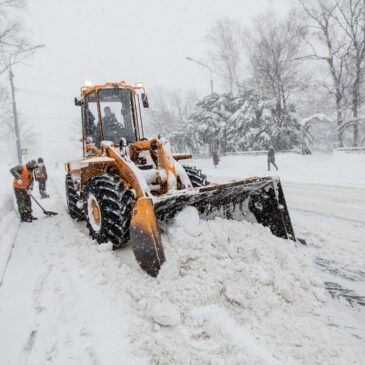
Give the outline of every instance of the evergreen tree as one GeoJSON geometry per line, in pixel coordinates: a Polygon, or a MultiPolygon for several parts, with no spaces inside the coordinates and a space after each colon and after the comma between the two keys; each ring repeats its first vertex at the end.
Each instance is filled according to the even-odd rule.
{"type": "Polygon", "coordinates": [[[237,97],[230,94],[214,94],[201,99],[197,104],[192,114],[184,126],[170,134],[169,138],[176,148],[181,150],[204,153],[216,151],[220,153],[237,151],[258,150],[266,149],[271,145],[278,150],[291,149],[300,145],[300,125],[295,118],[295,109],[293,105],[289,105],[286,110],[278,110],[275,100],[261,100],[252,91],[243,91],[237,97]]]}

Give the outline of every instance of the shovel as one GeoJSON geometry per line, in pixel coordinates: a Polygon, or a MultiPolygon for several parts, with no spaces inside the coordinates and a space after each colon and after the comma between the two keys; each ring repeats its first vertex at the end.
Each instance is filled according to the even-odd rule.
{"type": "Polygon", "coordinates": [[[51,211],[46,211],[35,198],[31,193],[30,195],[31,197],[35,202],[42,210],[45,215],[50,216],[57,215],[58,213],[51,211]]]}

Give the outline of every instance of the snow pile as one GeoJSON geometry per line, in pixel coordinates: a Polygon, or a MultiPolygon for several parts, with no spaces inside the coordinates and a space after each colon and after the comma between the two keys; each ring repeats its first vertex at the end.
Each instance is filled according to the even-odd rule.
{"type": "Polygon", "coordinates": [[[167,260],[156,280],[137,279],[132,287],[125,288],[137,304],[139,314],[149,319],[134,327],[133,342],[137,340],[138,348],[146,348],[153,364],[258,364],[271,364],[276,362],[325,363],[328,357],[336,356],[340,349],[330,343],[330,330],[315,317],[314,312],[326,299],[322,282],[318,280],[312,263],[302,252],[306,249],[291,242],[274,237],[265,227],[244,222],[227,221],[217,218],[213,221],[200,220],[196,209],[189,207],[178,215],[175,223],[163,237],[167,260]]]}
{"type": "Polygon", "coordinates": [[[19,225],[19,217],[16,211],[16,206],[12,186],[12,177],[9,172],[10,167],[3,165],[0,168],[0,243],[0,283],[1,283],[5,267],[9,257],[13,243],[15,239],[19,225]]]}
{"type": "Polygon", "coordinates": [[[16,236],[19,224],[19,219],[17,214],[15,210],[14,201],[13,197],[9,191],[5,192],[6,193],[1,192],[0,195],[0,255],[0,282],[1,282],[3,275],[11,250],[14,241],[16,236]]]}
{"type": "MultiPolygon", "coordinates": [[[[125,323],[128,327],[128,339],[135,355],[148,359],[149,364],[203,365],[208,364],[268,364],[283,363],[288,364],[361,363],[365,355],[362,339],[364,325],[353,325],[358,331],[339,326],[335,319],[343,312],[343,306],[334,311],[333,300],[325,291],[323,272],[313,263],[312,256],[319,246],[308,247],[274,237],[269,230],[259,225],[218,219],[210,221],[200,220],[195,208],[188,208],[177,216],[175,222],[162,237],[167,259],[163,266],[157,279],[150,277],[139,268],[130,246],[118,251],[111,251],[111,244],[93,245],[83,222],[73,222],[69,219],[63,219],[66,213],[59,208],[59,222],[67,251],[76,254],[80,267],[84,268],[83,278],[98,288],[120,316],[115,318],[116,323],[125,323]]],[[[316,237],[317,244],[325,241],[329,251],[333,250],[333,239],[326,240],[329,230],[323,227],[323,220],[318,220],[320,232],[325,231],[324,238],[316,237]]],[[[284,161],[288,169],[288,176],[299,175],[290,157],[284,161]]],[[[110,341],[114,344],[125,339],[110,333],[110,341]]],[[[63,179],[58,179],[57,183],[63,199],[63,179]]],[[[247,158],[235,169],[244,169],[247,158]]],[[[343,247],[338,244],[337,251],[343,255],[343,247]]],[[[237,172],[232,168],[230,176],[237,172]]],[[[337,221],[328,227],[337,226],[337,221]]]]}

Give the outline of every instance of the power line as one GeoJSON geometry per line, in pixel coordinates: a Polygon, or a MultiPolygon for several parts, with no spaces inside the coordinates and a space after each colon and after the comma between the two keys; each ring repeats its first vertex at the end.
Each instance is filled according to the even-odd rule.
{"type": "Polygon", "coordinates": [[[70,100],[72,101],[72,98],[68,96],[59,94],[55,94],[46,92],[39,91],[26,89],[20,88],[16,88],[16,91],[25,94],[33,95],[37,96],[48,97],[60,98],[70,100]]]}
{"type": "Polygon", "coordinates": [[[75,87],[75,84],[70,82],[66,82],[58,81],[50,79],[44,80],[46,79],[42,79],[31,77],[26,77],[26,79],[37,81],[45,83],[57,84],[62,85],[66,85],[75,87]]]}
{"type": "Polygon", "coordinates": [[[73,116],[71,117],[53,116],[28,116],[24,115],[23,119],[42,119],[59,120],[65,120],[69,121],[70,120],[81,119],[78,117],[73,116]]]}

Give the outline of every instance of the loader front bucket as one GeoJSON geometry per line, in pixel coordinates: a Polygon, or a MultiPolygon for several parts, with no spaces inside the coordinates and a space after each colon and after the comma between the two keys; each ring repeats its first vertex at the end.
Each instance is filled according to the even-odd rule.
{"type": "Polygon", "coordinates": [[[159,222],[170,222],[176,214],[187,206],[194,206],[199,211],[200,215],[208,219],[219,216],[228,219],[241,220],[245,219],[251,222],[256,222],[270,228],[271,232],[275,235],[287,239],[296,240],[281,184],[279,178],[265,177],[261,178],[252,178],[236,182],[218,185],[213,185],[176,192],[170,195],[165,195],[154,199],[153,209],[159,222]]]}
{"type": "Polygon", "coordinates": [[[130,239],[135,257],[142,269],[152,276],[157,276],[161,266],[165,260],[164,252],[156,219],[151,199],[143,197],[136,201],[130,226],[130,239]]]}

